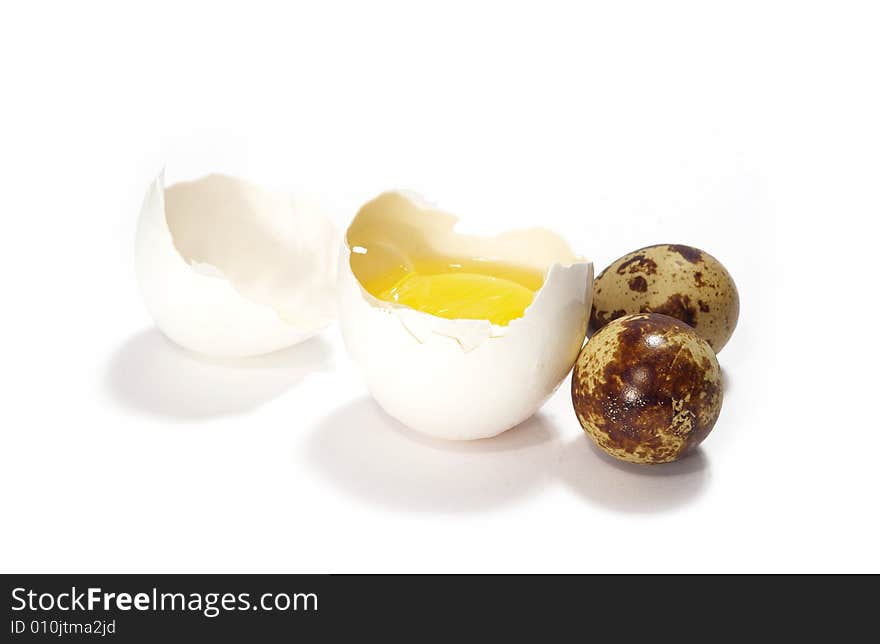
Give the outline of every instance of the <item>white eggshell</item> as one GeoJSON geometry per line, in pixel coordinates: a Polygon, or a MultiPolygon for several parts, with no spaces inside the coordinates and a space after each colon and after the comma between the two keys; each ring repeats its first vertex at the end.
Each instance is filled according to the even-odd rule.
{"type": "Polygon", "coordinates": [[[347,349],[361,370],[372,395],[388,414],[419,432],[446,439],[480,439],[496,435],[530,418],[559,386],[571,368],[583,344],[591,302],[593,271],[592,262],[575,257],[562,239],[547,230],[512,231],[492,238],[460,235],[452,231],[457,218],[425,207],[421,202],[402,193],[385,193],[361,209],[342,245],[339,268],[339,320],[347,349]],[[364,289],[352,268],[351,254],[364,252],[353,240],[363,235],[389,237],[387,248],[398,246],[394,252],[432,252],[454,257],[484,257],[544,271],[544,283],[523,316],[501,327],[484,320],[449,320],[376,299],[364,289]]]}
{"type": "Polygon", "coordinates": [[[335,318],[335,292],[339,234],[315,204],[283,194],[265,191],[239,179],[214,174],[195,181],[176,184],[166,189],[161,173],[148,189],[141,212],[136,239],[136,271],[146,305],[161,331],[175,342],[190,350],[216,357],[246,357],[275,351],[310,338],[335,318]]]}

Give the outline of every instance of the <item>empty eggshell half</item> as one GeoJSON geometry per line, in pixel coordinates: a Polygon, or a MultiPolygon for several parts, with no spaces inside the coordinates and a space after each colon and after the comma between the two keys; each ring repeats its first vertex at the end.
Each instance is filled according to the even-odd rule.
{"type": "Polygon", "coordinates": [[[387,413],[409,427],[426,434],[445,439],[478,439],[494,436],[521,423],[535,413],[565,378],[583,345],[591,302],[593,271],[592,263],[575,255],[562,237],[543,229],[517,230],[490,237],[464,235],[453,231],[457,218],[425,205],[417,196],[389,191],[363,206],[347,231],[339,261],[339,319],[347,350],[360,368],[373,397],[387,413]],[[544,279],[523,315],[501,326],[484,319],[447,319],[374,297],[364,286],[394,266],[406,266],[412,257],[462,258],[489,261],[537,272],[544,279]]]}
{"type": "Polygon", "coordinates": [[[339,233],[317,205],[299,197],[266,191],[244,181],[215,173],[194,181],[178,183],[166,188],[161,173],[148,189],[141,212],[136,239],[136,272],[146,304],[162,333],[189,350],[216,357],[243,357],[268,353],[301,342],[324,328],[335,318],[335,288],[339,233]]]}

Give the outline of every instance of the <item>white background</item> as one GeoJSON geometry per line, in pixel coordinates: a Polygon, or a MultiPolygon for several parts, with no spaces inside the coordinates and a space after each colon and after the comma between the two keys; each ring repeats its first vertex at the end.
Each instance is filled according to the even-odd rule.
{"type": "Polygon", "coordinates": [[[460,3],[433,3],[29,3],[0,9],[0,258],[3,317],[0,473],[0,571],[89,572],[565,571],[880,571],[878,540],[877,288],[876,225],[880,171],[879,15],[873,2],[460,3]],[[237,174],[271,187],[316,194],[330,205],[341,229],[364,201],[391,187],[413,188],[480,230],[544,224],[563,234],[600,269],[625,252],[659,241],[694,244],[721,258],[738,282],[742,303],[739,328],[719,357],[727,380],[723,415],[698,456],[667,467],[643,469],[614,464],[594,451],[572,413],[567,382],[535,419],[495,440],[446,445],[414,437],[383,415],[370,400],[333,327],[318,338],[282,353],[238,364],[203,362],[170,346],[153,327],[138,295],[133,268],[134,226],[146,186],[165,164],[171,181],[217,170],[237,174]]]}

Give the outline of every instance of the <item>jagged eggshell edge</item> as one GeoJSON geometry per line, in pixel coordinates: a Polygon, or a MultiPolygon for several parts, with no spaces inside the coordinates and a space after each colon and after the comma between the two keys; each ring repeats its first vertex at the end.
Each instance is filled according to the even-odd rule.
{"type": "MultiPolygon", "coordinates": [[[[144,199],[137,228],[135,256],[136,274],[146,306],[162,333],[181,347],[212,357],[233,358],[254,356],[273,352],[307,340],[328,326],[335,317],[335,309],[327,307],[326,301],[333,302],[333,296],[315,303],[316,310],[295,323],[285,321],[274,307],[256,302],[244,296],[219,268],[206,264],[188,263],[176,248],[166,217],[164,175],[163,170],[150,185],[144,199]]],[[[339,236],[336,232],[323,251],[336,257],[339,236]]],[[[324,216],[318,213],[299,213],[295,216],[324,216]]],[[[336,283],[334,277],[318,276],[332,284],[336,283]]],[[[335,266],[336,262],[330,259],[328,266],[335,266]]]]}
{"type": "MultiPolygon", "coordinates": [[[[410,428],[434,437],[452,440],[474,440],[495,436],[529,419],[559,387],[575,362],[584,341],[592,297],[593,263],[577,257],[569,263],[552,263],[547,267],[543,285],[522,317],[511,321],[506,327],[498,327],[483,320],[448,320],[378,300],[365,290],[351,268],[348,240],[343,239],[339,256],[339,322],[347,351],[360,369],[372,396],[387,413],[410,428]]],[[[436,214],[443,227],[454,228],[456,217],[427,209],[422,199],[398,192],[429,215],[436,214]]],[[[536,229],[535,237],[546,235],[548,231],[536,229]]]]}

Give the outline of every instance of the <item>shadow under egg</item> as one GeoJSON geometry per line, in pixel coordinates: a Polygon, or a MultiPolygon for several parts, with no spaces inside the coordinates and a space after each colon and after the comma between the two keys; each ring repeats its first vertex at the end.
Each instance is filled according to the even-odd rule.
{"type": "Polygon", "coordinates": [[[536,492],[551,480],[558,442],[555,428],[539,414],[499,436],[473,441],[447,441],[423,436],[408,429],[383,412],[372,399],[365,398],[347,404],[329,415],[315,428],[309,446],[309,461],[320,474],[344,493],[378,505],[419,512],[460,512],[477,511],[510,502],[536,492]]]}
{"type": "Polygon", "coordinates": [[[121,406],[141,414],[191,421],[246,413],[274,399],[304,379],[309,373],[330,369],[332,353],[330,345],[320,337],[315,337],[300,344],[277,352],[251,358],[231,359],[212,359],[184,350],[168,340],[157,329],[153,328],[138,333],[125,342],[112,356],[105,375],[105,385],[113,400],[121,406]]]}
{"type": "Polygon", "coordinates": [[[624,462],[607,455],[586,436],[581,436],[568,442],[562,449],[559,476],[571,490],[589,503],[626,513],[654,513],[668,511],[691,503],[704,492],[710,480],[708,459],[700,448],[676,462],[654,465],[642,465],[624,462]]]}
{"type": "Polygon", "coordinates": [[[722,367],[720,367],[721,375],[722,391],[724,395],[728,395],[731,391],[732,387],[729,372],[722,367]]]}

